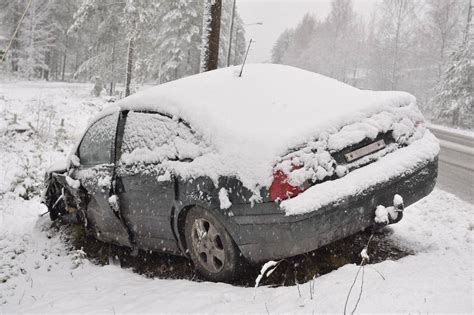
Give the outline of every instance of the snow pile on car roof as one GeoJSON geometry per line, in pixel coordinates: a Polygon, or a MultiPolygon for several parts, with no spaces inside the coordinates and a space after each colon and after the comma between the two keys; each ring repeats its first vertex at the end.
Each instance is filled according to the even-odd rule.
{"type": "MultiPolygon", "coordinates": [[[[198,168],[188,168],[186,172],[192,172],[195,176],[200,173],[199,168],[214,166],[214,170],[203,170],[203,174],[216,176],[223,175],[237,175],[247,187],[265,186],[270,184],[272,176],[272,169],[279,156],[285,153],[288,149],[315,139],[323,132],[334,133],[344,126],[358,122],[377,113],[416,104],[414,97],[405,92],[384,92],[364,91],[321,75],[288,66],[268,64],[250,64],[245,67],[242,77],[238,77],[239,67],[233,67],[207,72],[153,87],[124,99],[116,104],[121,109],[162,112],[185,120],[215,146],[216,152],[213,156],[213,161],[201,162],[198,168]]],[[[111,107],[102,114],[112,111],[118,107],[111,107]]],[[[339,140],[337,147],[345,144],[339,140]]],[[[351,137],[346,137],[349,143],[351,137]]]]}
{"type": "Polygon", "coordinates": [[[126,98],[117,104],[123,109],[152,110],[169,114],[186,120],[196,129],[211,139],[220,149],[227,150],[233,146],[237,146],[240,153],[254,155],[262,153],[278,153],[309,138],[313,139],[321,131],[330,128],[339,128],[352,122],[358,121],[385,108],[393,106],[403,106],[415,101],[411,94],[400,92],[383,92],[363,91],[338,81],[318,74],[287,66],[270,64],[250,64],[245,67],[242,77],[237,77],[238,67],[232,67],[208,72],[178,80],[154,87],[126,98]]]}

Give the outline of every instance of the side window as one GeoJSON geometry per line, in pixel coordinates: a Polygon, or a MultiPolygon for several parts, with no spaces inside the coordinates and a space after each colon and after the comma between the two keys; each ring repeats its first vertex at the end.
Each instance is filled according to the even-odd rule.
{"type": "Polygon", "coordinates": [[[90,127],[82,139],[79,149],[79,156],[82,165],[94,165],[110,163],[111,159],[111,154],[114,143],[118,117],[118,113],[113,114],[102,118],[90,127]]]}
{"type": "Polygon", "coordinates": [[[128,164],[141,162],[148,163],[159,163],[166,160],[183,161],[189,161],[203,154],[205,147],[200,138],[192,131],[190,127],[179,121],[174,120],[159,114],[135,112],[128,112],[122,145],[121,162],[128,164]]]}

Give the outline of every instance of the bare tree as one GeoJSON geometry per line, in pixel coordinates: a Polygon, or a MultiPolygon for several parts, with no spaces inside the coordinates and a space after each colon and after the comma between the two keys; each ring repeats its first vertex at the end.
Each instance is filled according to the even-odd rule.
{"type": "Polygon", "coordinates": [[[457,0],[428,0],[428,12],[429,20],[434,31],[433,34],[438,42],[438,81],[443,72],[445,63],[446,50],[452,40],[454,40],[456,36],[456,27],[458,23],[459,7],[460,2],[457,0]]]}
{"type": "Polygon", "coordinates": [[[395,30],[393,46],[393,52],[392,63],[390,83],[391,83],[391,89],[395,89],[396,83],[398,60],[399,56],[400,42],[400,38],[401,28],[403,21],[405,13],[406,15],[407,5],[407,0],[398,0],[393,4],[397,7],[396,11],[396,15],[394,17],[395,26],[395,30]]]}

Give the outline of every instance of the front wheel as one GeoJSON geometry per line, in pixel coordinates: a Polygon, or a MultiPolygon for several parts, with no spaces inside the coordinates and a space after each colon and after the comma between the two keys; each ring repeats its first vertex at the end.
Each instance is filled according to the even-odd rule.
{"type": "Polygon", "coordinates": [[[185,221],[185,233],[186,243],[192,260],[198,272],[206,278],[212,281],[228,281],[237,276],[240,262],[240,253],[236,245],[224,227],[218,220],[218,219],[207,210],[202,208],[194,208],[188,214],[185,221]]]}

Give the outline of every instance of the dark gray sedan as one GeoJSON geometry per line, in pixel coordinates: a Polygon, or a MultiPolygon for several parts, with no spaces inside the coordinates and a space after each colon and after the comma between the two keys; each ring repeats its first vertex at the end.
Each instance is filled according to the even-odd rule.
{"type": "Polygon", "coordinates": [[[47,172],[44,202],[49,208],[51,219],[55,220],[67,214],[76,216],[88,232],[100,240],[136,249],[144,249],[188,256],[202,275],[213,281],[223,281],[239,275],[241,261],[261,262],[305,253],[369,227],[395,223],[401,219],[404,208],[429,194],[435,185],[437,170],[438,143],[425,127],[413,97],[405,93],[395,92],[391,94],[362,91],[325,77],[289,67],[273,65],[249,65],[242,79],[234,76],[232,68],[210,72],[151,88],[118,102],[98,115],[92,122],[69,157],[65,167],[53,167],[47,172]]]}

